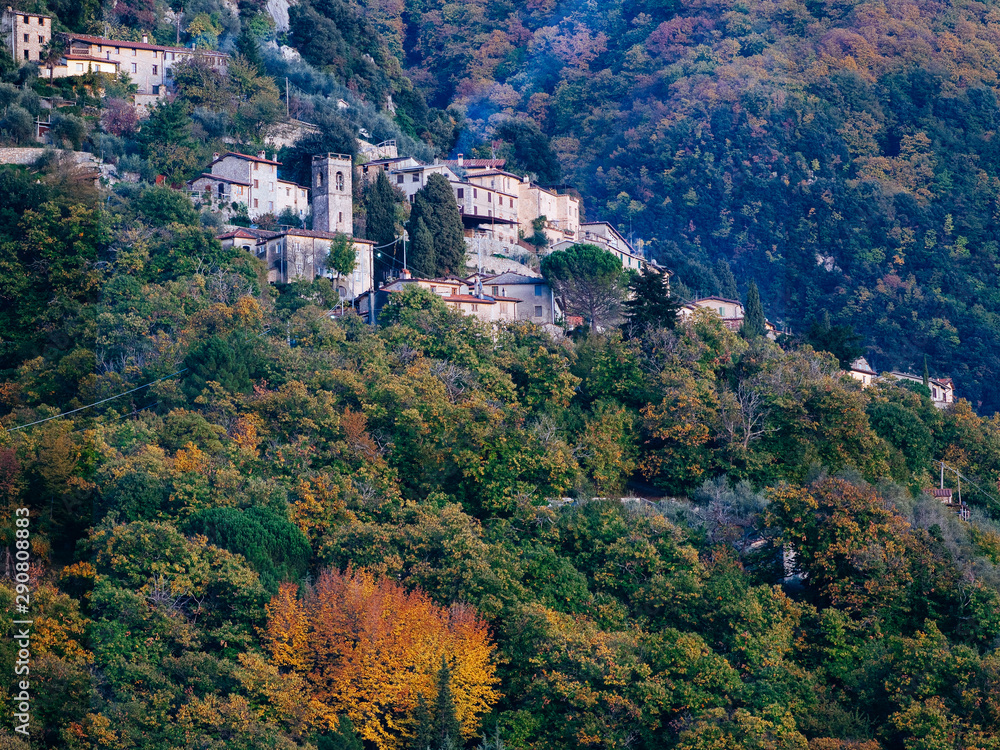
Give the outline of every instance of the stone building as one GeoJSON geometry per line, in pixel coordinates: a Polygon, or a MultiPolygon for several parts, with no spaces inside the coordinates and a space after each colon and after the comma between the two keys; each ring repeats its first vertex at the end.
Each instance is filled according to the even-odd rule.
{"type": "Polygon", "coordinates": [[[353,204],[352,181],[353,166],[351,156],[347,154],[328,153],[312,156],[312,185],[313,195],[312,204],[314,229],[329,232],[339,232],[353,236],[353,204]]]}
{"type": "MultiPolygon", "coordinates": [[[[501,274],[482,276],[480,280],[483,291],[493,297],[512,298],[519,300],[516,319],[529,321],[541,325],[554,325],[562,316],[553,292],[545,278],[510,272],[501,274]]],[[[476,277],[470,277],[470,281],[476,277]]]]}
{"type": "Polygon", "coordinates": [[[52,19],[48,16],[17,11],[8,6],[0,16],[0,30],[2,30],[5,47],[17,63],[30,62],[40,62],[44,49],[52,39],[52,19]]]}
{"type": "Polygon", "coordinates": [[[188,182],[188,188],[194,198],[207,194],[211,196],[212,203],[223,206],[234,203],[244,206],[250,218],[255,219],[266,214],[278,216],[286,210],[293,212],[300,220],[306,217],[310,207],[308,188],[278,178],[279,162],[267,158],[265,152],[260,152],[255,156],[233,152],[215,154],[209,171],[188,182]]]}

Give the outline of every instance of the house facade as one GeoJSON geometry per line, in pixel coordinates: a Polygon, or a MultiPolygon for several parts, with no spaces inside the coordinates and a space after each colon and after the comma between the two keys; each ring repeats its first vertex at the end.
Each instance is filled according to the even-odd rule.
{"type": "Polygon", "coordinates": [[[402,277],[386,284],[375,293],[363,294],[356,299],[357,312],[371,322],[372,304],[376,318],[390,295],[400,293],[411,287],[423,288],[438,296],[451,310],[474,317],[485,322],[505,322],[517,320],[517,308],[519,300],[513,297],[487,294],[483,285],[458,278],[443,278],[423,279],[412,277],[405,269],[402,277]]]}
{"type": "MultiPolygon", "coordinates": [[[[519,301],[516,307],[518,320],[528,321],[541,325],[555,325],[560,319],[562,314],[552,289],[544,278],[528,276],[518,273],[509,272],[497,275],[486,275],[478,278],[484,292],[494,297],[513,298],[519,301]]],[[[474,283],[478,276],[468,278],[468,283],[474,283]]]]}
{"type": "Polygon", "coordinates": [[[208,193],[213,200],[223,205],[234,203],[244,206],[250,219],[255,219],[266,214],[279,215],[287,209],[291,211],[301,220],[306,216],[310,208],[309,189],[291,182],[277,179],[279,162],[266,158],[265,152],[260,152],[255,156],[232,152],[215,154],[209,171],[188,182],[189,191],[195,196],[208,193]]]}
{"type": "Polygon", "coordinates": [[[9,7],[0,14],[0,24],[6,49],[17,63],[32,62],[40,62],[45,48],[52,39],[52,19],[48,16],[17,11],[9,7]]]}
{"type": "MultiPolygon", "coordinates": [[[[954,384],[951,378],[929,378],[928,385],[931,395],[931,401],[936,408],[943,409],[955,401],[954,384]]],[[[910,373],[894,371],[887,374],[889,378],[920,384],[924,383],[923,377],[910,373]]]]}
{"type": "Polygon", "coordinates": [[[268,283],[282,284],[297,281],[310,282],[319,277],[332,279],[342,299],[352,300],[371,288],[372,241],[351,238],[355,253],[355,270],[346,276],[328,267],[326,262],[332,243],[339,235],[335,233],[291,228],[278,231],[270,231],[248,228],[239,228],[217,236],[224,247],[238,247],[253,254],[266,264],[268,283]]]}
{"type": "Polygon", "coordinates": [[[215,51],[205,51],[150,43],[148,35],[142,35],[142,42],[108,39],[83,34],[69,33],[64,35],[66,46],[63,58],[47,67],[49,78],[55,78],[82,75],[88,72],[115,73],[124,71],[139,88],[136,104],[143,105],[151,104],[165,96],[173,84],[172,69],[176,63],[196,55],[205,60],[211,68],[222,74],[228,70],[228,55],[215,51]]]}
{"type": "Polygon", "coordinates": [[[877,372],[873,369],[864,357],[857,357],[851,364],[848,374],[854,379],[859,381],[864,388],[870,385],[878,376],[877,372]]]}

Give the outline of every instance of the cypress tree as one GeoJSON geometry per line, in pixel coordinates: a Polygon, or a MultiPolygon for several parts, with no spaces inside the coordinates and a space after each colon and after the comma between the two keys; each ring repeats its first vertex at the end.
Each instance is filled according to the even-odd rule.
{"type": "Polygon", "coordinates": [[[429,177],[425,186],[416,193],[407,227],[413,243],[414,270],[425,275],[461,274],[465,268],[466,248],[461,217],[450,183],[443,175],[435,174],[429,177]],[[422,220],[431,239],[432,254],[427,252],[426,243],[418,246],[416,237],[422,220]],[[432,256],[433,264],[428,263],[427,254],[432,256]]]}
{"type": "Polygon", "coordinates": [[[401,243],[390,245],[398,235],[396,217],[397,194],[384,171],[380,170],[376,180],[366,191],[365,198],[366,228],[365,232],[366,238],[373,241],[383,254],[393,258],[393,262],[387,263],[377,269],[378,276],[383,280],[393,267],[398,268],[402,267],[402,250],[401,243]]]}
{"type": "Polygon", "coordinates": [[[638,336],[651,327],[673,328],[675,324],[679,305],[678,301],[670,295],[664,275],[658,271],[647,268],[630,282],[629,287],[634,296],[624,302],[626,322],[625,329],[628,334],[638,336]]]}
{"type": "Polygon", "coordinates": [[[410,233],[409,256],[408,260],[419,275],[432,276],[437,276],[437,258],[435,247],[434,237],[421,216],[415,223],[413,229],[410,233]]]}
{"type": "Polygon", "coordinates": [[[457,718],[454,698],[451,686],[451,672],[443,655],[442,662],[438,675],[438,688],[434,713],[434,736],[443,747],[450,741],[453,746],[461,745],[461,727],[457,718]]]}
{"type": "Polygon", "coordinates": [[[766,321],[756,282],[752,280],[748,288],[744,310],[744,319],[739,333],[747,340],[766,335],[766,321]]]}
{"type": "Polygon", "coordinates": [[[924,387],[929,388],[929,384],[930,378],[929,373],[928,360],[926,355],[924,355],[923,381],[924,387]]]}

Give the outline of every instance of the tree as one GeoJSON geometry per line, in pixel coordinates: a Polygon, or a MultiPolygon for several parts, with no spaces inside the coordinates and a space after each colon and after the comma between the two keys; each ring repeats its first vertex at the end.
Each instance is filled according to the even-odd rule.
{"type": "Polygon", "coordinates": [[[429,177],[425,186],[415,194],[407,229],[412,239],[411,245],[414,270],[419,274],[430,276],[453,275],[461,274],[465,268],[466,248],[461,216],[450,183],[443,175],[434,174],[429,177]]]}
{"type": "Polygon", "coordinates": [[[445,656],[442,655],[440,668],[437,674],[437,691],[434,706],[434,730],[435,738],[441,747],[446,747],[451,743],[458,743],[461,736],[461,727],[456,714],[455,700],[452,691],[452,675],[445,656]]]}
{"type": "Polygon", "coordinates": [[[625,278],[621,264],[610,252],[591,244],[577,244],[563,251],[557,251],[543,258],[541,264],[542,271],[564,303],[564,309],[569,313],[582,315],[592,330],[614,324],[620,319],[620,313],[625,290],[625,278]]]}
{"type": "Polygon", "coordinates": [[[496,128],[495,138],[505,142],[500,152],[507,158],[507,168],[518,174],[533,174],[538,182],[550,184],[558,182],[561,176],[561,167],[549,139],[532,120],[507,120],[496,128]]]}
{"type": "Polygon", "coordinates": [[[818,350],[830,352],[837,358],[842,369],[849,367],[853,361],[864,353],[864,349],[860,346],[861,338],[850,325],[833,325],[828,311],[824,310],[822,315],[811,324],[806,335],[806,342],[818,350]]]}
{"type": "Polygon", "coordinates": [[[385,171],[380,169],[376,179],[365,191],[365,231],[366,239],[372,240],[382,253],[393,260],[377,269],[377,274],[380,279],[385,279],[390,271],[397,266],[402,267],[402,247],[395,241],[399,234],[396,217],[399,193],[390,183],[385,171]]]}
{"type": "Polygon", "coordinates": [[[348,276],[355,270],[357,259],[357,253],[352,238],[345,234],[338,234],[331,243],[330,250],[325,264],[327,268],[335,271],[342,276],[348,276]]]}
{"type": "Polygon", "coordinates": [[[723,259],[719,259],[716,263],[715,268],[715,274],[719,281],[719,294],[723,297],[734,300],[739,299],[739,294],[737,282],[728,262],[723,259]]]}
{"type": "MultiPolygon", "coordinates": [[[[436,605],[419,589],[408,591],[393,579],[377,579],[366,570],[348,570],[344,574],[334,569],[322,571],[302,601],[308,624],[306,655],[312,667],[306,677],[329,722],[339,715],[349,716],[361,738],[383,750],[395,750],[400,744],[400,727],[413,725],[418,695],[436,696],[435,707],[443,700],[451,705],[450,712],[438,712],[434,725],[435,731],[454,732],[453,741],[459,745],[477,732],[481,716],[498,700],[492,643],[485,624],[471,607],[456,605],[448,609],[436,605]],[[452,666],[445,672],[447,689],[441,690],[441,659],[452,666]]],[[[268,644],[273,658],[282,658],[288,638],[279,638],[268,644]]],[[[273,620],[283,608],[280,592],[272,601],[273,615],[269,617],[268,633],[273,620]]]]}
{"type": "Polygon", "coordinates": [[[767,332],[766,321],[758,289],[755,281],[751,280],[746,297],[743,322],[740,329],[741,336],[747,340],[764,336],[767,332]]]}
{"type": "Polygon", "coordinates": [[[185,392],[192,401],[198,397],[210,381],[218,382],[223,388],[232,392],[245,392],[250,390],[250,381],[245,343],[239,336],[220,337],[216,334],[206,338],[192,348],[183,362],[187,370],[184,385],[185,392]]]}
{"type": "Polygon", "coordinates": [[[639,335],[651,328],[674,328],[680,306],[679,301],[670,294],[665,273],[646,266],[639,275],[634,277],[629,285],[633,295],[624,302],[625,312],[625,329],[632,335],[639,335]]]}

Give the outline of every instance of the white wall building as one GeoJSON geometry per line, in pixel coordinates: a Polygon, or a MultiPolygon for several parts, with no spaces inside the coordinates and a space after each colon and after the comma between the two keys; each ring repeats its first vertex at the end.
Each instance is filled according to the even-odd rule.
{"type": "Polygon", "coordinates": [[[228,152],[221,155],[215,154],[209,171],[188,183],[190,192],[198,194],[210,193],[214,202],[222,204],[235,203],[245,206],[251,220],[267,214],[278,216],[287,209],[302,219],[308,214],[310,205],[308,188],[277,178],[279,162],[266,158],[265,152],[261,152],[254,156],[233,152],[228,152]]]}
{"type": "Polygon", "coordinates": [[[0,16],[0,29],[3,35],[5,47],[17,64],[41,61],[43,51],[52,39],[52,19],[48,16],[17,11],[7,7],[0,16]]]}

